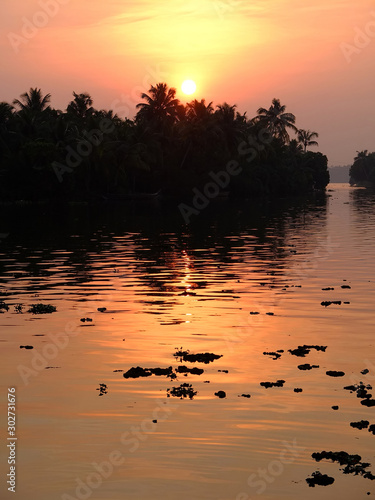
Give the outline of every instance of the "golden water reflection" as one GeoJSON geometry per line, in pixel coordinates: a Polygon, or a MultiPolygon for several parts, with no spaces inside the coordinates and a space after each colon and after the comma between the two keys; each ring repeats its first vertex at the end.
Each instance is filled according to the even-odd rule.
{"type": "MultiPolygon", "coordinates": [[[[360,372],[369,367],[368,382],[374,378],[373,327],[375,232],[375,212],[371,194],[336,185],[328,198],[300,206],[288,204],[278,207],[218,206],[195,222],[189,231],[161,208],[150,222],[144,215],[104,217],[84,214],[71,228],[71,216],[62,221],[60,233],[56,229],[26,238],[22,226],[0,250],[2,298],[11,308],[0,316],[3,394],[8,386],[17,386],[19,498],[51,499],[74,494],[78,478],[84,479],[116,449],[124,459],[91,495],[97,500],[189,499],[222,500],[257,498],[263,480],[267,485],[260,497],[266,499],[361,498],[374,487],[368,479],[343,475],[336,464],[314,463],[310,453],[327,449],[361,454],[364,461],[375,463],[372,434],[351,428],[348,423],[366,418],[375,424],[373,408],[368,408],[342,387],[365,378],[360,372]],[[195,352],[213,352],[223,356],[212,363],[200,365],[205,373],[170,380],[163,376],[124,380],[123,373],[135,365],[148,368],[198,364],[181,363],[173,355],[179,347],[195,352]],[[47,361],[48,369],[32,366],[33,359],[51,344],[51,334],[69,342],[47,361]],[[336,478],[334,485],[318,490],[308,487],[304,479],[317,469],[336,478]],[[191,383],[198,393],[192,401],[167,398],[167,389],[185,382],[191,383]],[[258,472],[289,453],[289,460],[269,481],[258,477],[258,472]],[[34,317],[25,310],[38,301],[55,305],[57,313],[34,317]],[[326,352],[312,350],[305,358],[293,356],[287,351],[303,344],[328,345],[326,352]],[[265,389],[259,382],[285,380],[284,387],[265,389]],[[344,378],[327,378],[326,370],[344,370],[344,378]],[[342,300],[342,306],[321,307],[322,300],[342,300]],[[284,350],[277,361],[262,352],[284,350]],[[302,372],[296,366],[306,363],[320,367],[302,372]],[[101,382],[108,386],[108,394],[98,397],[101,382]],[[24,304],[23,314],[15,314],[13,305],[24,304]],[[227,392],[224,400],[214,396],[218,390],[227,392]],[[33,370],[26,379],[20,365],[33,370]],[[20,350],[19,346],[32,344],[34,350],[20,350]],[[303,388],[303,393],[295,393],[293,388],[303,388]]],[[[1,471],[4,475],[6,460],[1,460],[1,471]]]]}

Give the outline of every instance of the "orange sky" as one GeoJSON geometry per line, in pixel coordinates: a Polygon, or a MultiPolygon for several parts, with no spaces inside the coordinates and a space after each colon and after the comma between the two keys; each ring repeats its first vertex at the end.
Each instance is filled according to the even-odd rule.
{"type": "Polygon", "coordinates": [[[371,0],[365,0],[355,3],[350,0],[308,0],[256,0],[251,3],[238,0],[193,0],[189,1],[113,0],[0,0],[0,50],[2,71],[0,100],[11,101],[34,85],[52,94],[52,106],[64,109],[71,99],[72,91],[88,91],[94,99],[94,105],[99,108],[112,108],[120,115],[133,116],[139,94],[161,80],[179,88],[185,78],[196,80],[198,88],[195,98],[204,98],[217,104],[227,101],[254,116],[258,107],[268,107],[273,97],[278,97],[297,118],[297,126],[319,132],[320,150],[328,155],[330,164],[349,164],[358,149],[375,150],[375,101],[374,97],[375,31],[375,6],[371,0]]]}

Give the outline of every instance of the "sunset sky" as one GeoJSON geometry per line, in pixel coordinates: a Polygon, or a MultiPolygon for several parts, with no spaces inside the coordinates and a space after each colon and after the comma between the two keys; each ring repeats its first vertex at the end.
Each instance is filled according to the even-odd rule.
{"type": "Polygon", "coordinates": [[[320,150],[328,156],[330,165],[350,164],[358,149],[375,150],[375,6],[373,1],[331,0],[266,0],[249,2],[233,0],[193,0],[189,1],[141,0],[0,0],[0,49],[2,72],[0,101],[10,102],[31,87],[40,87],[44,93],[51,93],[53,107],[64,109],[72,97],[72,91],[91,93],[96,108],[114,109],[120,116],[132,117],[141,92],[147,91],[150,85],[163,81],[177,88],[181,99],[187,101],[179,89],[183,80],[192,79],[197,83],[197,92],[192,96],[219,104],[226,101],[252,117],[260,106],[269,108],[272,98],[277,97],[297,116],[297,127],[319,132],[320,150]]]}

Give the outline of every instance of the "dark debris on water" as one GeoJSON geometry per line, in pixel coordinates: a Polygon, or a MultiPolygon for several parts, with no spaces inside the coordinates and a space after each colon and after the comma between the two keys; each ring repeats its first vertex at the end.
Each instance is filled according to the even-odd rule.
{"type": "Polygon", "coordinates": [[[358,422],[351,422],[350,425],[351,427],[356,428],[360,430],[367,428],[368,428],[369,424],[369,421],[366,420],[362,420],[358,422]]]}
{"type": "Polygon", "coordinates": [[[108,390],[107,392],[107,385],[103,383],[100,383],[99,386],[99,388],[95,389],[99,391],[99,396],[103,396],[103,395],[107,394],[108,390]]]}
{"type": "Polygon", "coordinates": [[[319,368],[319,365],[301,364],[303,365],[298,365],[298,369],[300,370],[307,371],[305,370],[310,370],[314,368],[319,368]]]}
{"type": "Polygon", "coordinates": [[[171,389],[167,388],[167,397],[178,397],[181,399],[188,398],[192,400],[197,393],[198,392],[193,390],[192,384],[184,383],[177,387],[172,387],[171,389]]]}
{"type": "Polygon", "coordinates": [[[277,387],[283,387],[285,380],[278,380],[275,382],[261,382],[260,385],[266,388],[277,387]]]}
{"type": "Polygon", "coordinates": [[[342,301],[322,301],[321,304],[322,306],[327,307],[331,305],[341,305],[342,303],[342,301]]]}
{"type": "Polygon", "coordinates": [[[361,456],[356,454],[349,454],[343,451],[338,452],[326,451],[318,452],[312,454],[312,458],[318,462],[324,459],[326,460],[330,460],[333,462],[338,462],[342,466],[346,466],[340,470],[345,474],[350,474],[359,475],[367,479],[374,480],[375,476],[371,472],[367,470],[371,463],[361,462],[361,456]]]}
{"type": "Polygon", "coordinates": [[[56,312],[56,307],[49,304],[44,304],[38,303],[40,304],[31,304],[30,308],[29,308],[28,312],[34,314],[49,314],[55,312],[56,312]]]}
{"type": "Polygon", "coordinates": [[[207,364],[216,360],[222,357],[222,355],[217,355],[213,353],[201,353],[193,354],[188,350],[183,351],[182,348],[181,349],[177,349],[174,355],[176,358],[180,358],[182,360],[180,361],[189,362],[198,362],[207,364]]]}
{"type": "Polygon", "coordinates": [[[334,478],[329,476],[325,474],[322,474],[318,471],[312,473],[312,477],[308,478],[306,478],[306,482],[308,483],[309,487],[314,487],[317,485],[323,486],[327,486],[333,484],[335,480],[334,479],[334,478]]]}
{"type": "Polygon", "coordinates": [[[214,395],[221,399],[225,398],[226,396],[226,395],[225,391],[219,391],[215,393],[214,394],[214,395]]]}
{"type": "Polygon", "coordinates": [[[172,366],[165,368],[144,368],[137,366],[138,367],[133,367],[123,374],[123,377],[127,379],[130,378],[148,377],[152,375],[161,376],[166,376],[172,379],[176,379],[176,375],[173,371],[172,366]]]}
{"type": "Polygon", "coordinates": [[[281,356],[281,354],[280,353],[275,351],[270,351],[272,352],[263,352],[263,356],[264,355],[272,356],[272,359],[275,360],[279,359],[281,356]]]}
{"type": "Polygon", "coordinates": [[[327,348],[327,346],[312,345],[301,345],[297,347],[299,348],[294,349],[290,349],[287,351],[293,355],[300,357],[303,357],[310,353],[311,350],[313,350],[325,352],[327,348]]]}
{"type": "Polygon", "coordinates": [[[345,372],[341,371],[329,370],[330,371],[326,371],[326,375],[333,377],[341,377],[345,375],[345,372]]]}
{"type": "Polygon", "coordinates": [[[204,371],[203,369],[195,367],[191,368],[189,368],[185,366],[179,366],[176,368],[176,372],[179,373],[188,374],[188,373],[197,375],[201,375],[204,371]]]}

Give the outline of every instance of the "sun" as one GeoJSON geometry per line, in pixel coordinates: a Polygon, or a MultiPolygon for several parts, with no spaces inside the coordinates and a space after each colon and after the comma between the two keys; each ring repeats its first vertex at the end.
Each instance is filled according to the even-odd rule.
{"type": "Polygon", "coordinates": [[[194,93],[196,90],[196,83],[192,80],[185,80],[182,84],[181,88],[183,93],[187,95],[189,95],[194,94],[194,93]]]}

